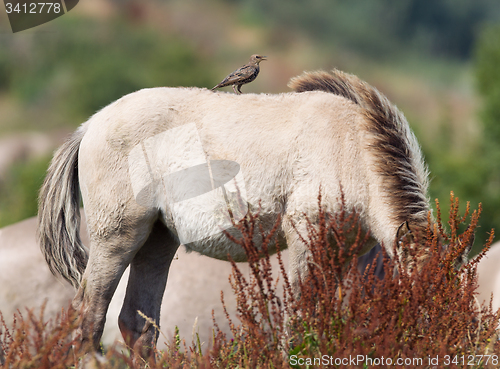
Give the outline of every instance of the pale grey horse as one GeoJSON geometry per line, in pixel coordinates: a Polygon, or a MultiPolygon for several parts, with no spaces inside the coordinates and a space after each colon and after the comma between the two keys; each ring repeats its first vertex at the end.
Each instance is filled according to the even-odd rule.
{"type": "Polygon", "coordinates": [[[500,308],[500,242],[495,242],[480,261],[477,268],[478,282],[478,298],[479,302],[489,304],[492,297],[492,307],[495,312],[500,308]]]}
{"type": "MultiPolygon", "coordinates": [[[[321,189],[323,207],[328,214],[338,213],[342,208],[359,213],[363,232],[371,231],[367,250],[379,241],[390,254],[401,225],[418,232],[426,228],[429,205],[427,196],[428,174],[418,143],[402,113],[374,88],[354,76],[335,71],[308,73],[293,79],[290,85],[295,92],[277,95],[259,94],[234,95],[195,88],[162,88],[146,89],[127,95],[99,111],[80,127],[54,156],[39,196],[39,237],[42,250],[52,271],[62,276],[79,288],[72,306],[83,311],[82,336],[98,348],[109,303],[127,265],[131,268],[125,299],[119,318],[119,326],[125,340],[139,355],[148,356],[157,338],[153,325],[139,315],[138,309],[158,323],[169,267],[181,242],[190,250],[219,259],[246,260],[245,251],[227,238],[222,229],[237,237],[239,233],[233,225],[245,217],[249,210],[259,214],[258,222],[265,231],[270,230],[280,218],[277,241],[289,249],[289,274],[294,286],[306,271],[307,249],[300,237],[306,235],[307,219],[317,221],[318,194],[321,189]],[[78,236],[80,189],[91,239],[89,252],[83,247],[78,236]]],[[[198,272],[196,277],[203,281],[207,276],[198,272]]]]}

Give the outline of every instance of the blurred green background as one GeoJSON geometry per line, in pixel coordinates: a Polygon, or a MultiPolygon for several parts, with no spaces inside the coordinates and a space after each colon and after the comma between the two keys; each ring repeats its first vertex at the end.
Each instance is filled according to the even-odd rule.
{"type": "Polygon", "coordinates": [[[124,94],[143,88],[159,86],[189,86],[212,87],[230,71],[245,63],[250,55],[256,53],[267,55],[269,60],[263,63],[260,76],[255,82],[244,87],[245,92],[285,93],[287,80],[305,70],[338,68],[356,74],[382,91],[404,112],[421,143],[431,174],[431,199],[439,198],[446,212],[450,190],[464,202],[469,199],[473,208],[481,201],[484,209],[477,236],[476,251],[480,248],[489,230],[500,225],[500,9],[499,0],[227,0],[127,1],[83,0],[69,14],[34,29],[12,34],[2,4],[0,18],[0,227],[36,214],[36,196],[53,149],[73,130],[93,113],[124,94]]]}

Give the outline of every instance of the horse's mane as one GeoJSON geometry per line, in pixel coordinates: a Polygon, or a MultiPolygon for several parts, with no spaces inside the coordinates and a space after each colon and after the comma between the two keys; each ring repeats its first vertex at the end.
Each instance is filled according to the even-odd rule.
{"type": "Polygon", "coordinates": [[[428,171],[424,163],[420,147],[403,114],[382,94],[375,88],[353,75],[347,74],[335,69],[331,74],[323,71],[305,73],[300,76],[291,79],[288,85],[294,92],[322,91],[341,96],[353,102],[360,107],[362,112],[366,118],[366,128],[371,134],[372,140],[368,144],[373,153],[376,167],[380,174],[384,176],[387,184],[385,188],[386,198],[396,210],[394,216],[398,222],[408,221],[421,228],[426,225],[429,208],[426,196],[428,184],[428,171]]]}

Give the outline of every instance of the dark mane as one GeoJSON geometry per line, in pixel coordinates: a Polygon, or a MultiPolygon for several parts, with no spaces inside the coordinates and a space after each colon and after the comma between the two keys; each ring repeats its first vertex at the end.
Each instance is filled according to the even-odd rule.
{"type": "Polygon", "coordinates": [[[378,172],[385,177],[385,197],[396,211],[392,216],[400,223],[407,221],[419,227],[424,227],[427,223],[427,214],[429,210],[429,203],[427,198],[428,172],[423,160],[419,145],[404,116],[389,100],[376,89],[357,77],[334,69],[331,74],[323,71],[306,73],[302,75],[291,79],[288,85],[294,92],[322,91],[341,96],[353,102],[360,107],[366,118],[366,128],[371,134],[372,140],[367,144],[374,156],[378,172]]]}

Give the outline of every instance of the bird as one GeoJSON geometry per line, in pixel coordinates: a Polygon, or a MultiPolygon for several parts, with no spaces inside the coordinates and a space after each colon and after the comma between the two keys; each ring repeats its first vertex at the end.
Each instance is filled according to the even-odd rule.
{"type": "Polygon", "coordinates": [[[266,60],[266,56],[263,56],[255,54],[250,57],[249,63],[239,68],[224,78],[224,80],[211,89],[213,91],[219,88],[228,86],[232,85],[233,91],[237,94],[241,94],[241,86],[248,83],[252,82],[256,78],[260,71],[259,64],[261,61],[266,60]]]}

